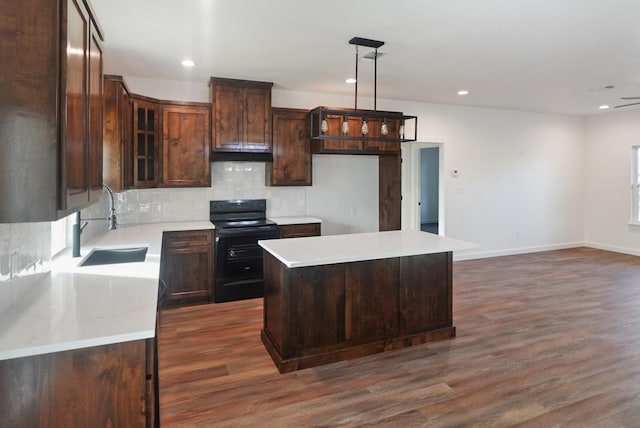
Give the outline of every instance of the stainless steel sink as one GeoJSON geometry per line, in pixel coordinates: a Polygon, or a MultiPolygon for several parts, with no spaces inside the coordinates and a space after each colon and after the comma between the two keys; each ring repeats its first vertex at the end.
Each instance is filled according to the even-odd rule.
{"type": "Polygon", "coordinates": [[[145,259],[148,248],[147,246],[139,246],[137,247],[113,248],[93,248],[78,265],[81,266],[88,266],[120,263],[143,262],[145,259]]]}

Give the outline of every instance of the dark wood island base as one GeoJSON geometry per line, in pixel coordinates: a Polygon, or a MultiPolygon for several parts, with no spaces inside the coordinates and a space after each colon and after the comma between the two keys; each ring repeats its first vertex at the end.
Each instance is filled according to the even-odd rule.
{"type": "Polygon", "coordinates": [[[261,339],[279,371],[283,373],[444,339],[455,337],[456,331],[452,323],[452,252],[447,252],[305,267],[289,268],[265,250],[264,257],[264,327],[261,333],[261,339]]]}
{"type": "Polygon", "coordinates": [[[283,359],[276,349],[268,334],[265,330],[261,330],[261,339],[280,373],[285,373],[293,371],[361,357],[374,354],[426,343],[455,337],[456,332],[454,327],[446,328],[424,333],[408,336],[387,341],[383,340],[367,344],[357,345],[350,347],[345,347],[313,355],[283,359]]]}

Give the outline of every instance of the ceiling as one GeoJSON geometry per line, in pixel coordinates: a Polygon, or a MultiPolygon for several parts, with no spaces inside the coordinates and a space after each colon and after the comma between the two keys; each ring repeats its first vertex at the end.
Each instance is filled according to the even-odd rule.
{"type": "MultiPolygon", "coordinates": [[[[355,48],[347,42],[354,36],[384,41],[378,61],[378,98],[502,108],[581,115],[600,114],[599,105],[622,105],[621,96],[640,96],[640,0],[345,0],[91,0],[105,34],[105,72],[125,76],[207,83],[210,76],[226,77],[274,82],[276,89],[353,95],[355,89],[344,80],[355,74],[355,48]],[[188,70],[179,63],[186,57],[197,64],[188,70]],[[456,94],[461,88],[470,91],[465,97],[456,94]]],[[[365,97],[373,93],[373,62],[360,61],[359,70],[359,95],[365,97]]],[[[369,51],[360,47],[360,55],[369,51]]]]}

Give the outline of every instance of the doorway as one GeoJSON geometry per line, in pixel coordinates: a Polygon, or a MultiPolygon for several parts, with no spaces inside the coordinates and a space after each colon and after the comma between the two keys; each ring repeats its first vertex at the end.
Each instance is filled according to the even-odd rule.
{"type": "Polygon", "coordinates": [[[402,146],[402,230],[420,230],[444,236],[444,185],[442,177],[443,167],[443,152],[441,143],[414,143],[402,146]]]}

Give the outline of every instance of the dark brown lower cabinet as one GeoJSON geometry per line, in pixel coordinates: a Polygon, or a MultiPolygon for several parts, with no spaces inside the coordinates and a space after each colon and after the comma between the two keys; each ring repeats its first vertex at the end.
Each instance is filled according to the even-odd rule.
{"type": "Polygon", "coordinates": [[[299,224],[279,225],[280,238],[290,238],[300,237],[321,236],[321,223],[307,223],[305,224],[299,224]]]}
{"type": "Polygon", "coordinates": [[[264,257],[264,327],[261,333],[263,343],[280,372],[287,372],[442,339],[454,337],[456,330],[452,323],[452,252],[295,268],[289,268],[265,250],[264,257]]]}
{"type": "Polygon", "coordinates": [[[155,338],[151,338],[67,351],[0,361],[0,426],[12,427],[159,427],[158,412],[157,381],[155,338]]]}
{"type": "Polygon", "coordinates": [[[161,256],[160,279],[166,283],[166,296],[163,307],[173,307],[185,304],[208,302],[212,294],[214,256],[213,251],[213,230],[195,230],[188,231],[164,232],[163,236],[161,256]]]}

